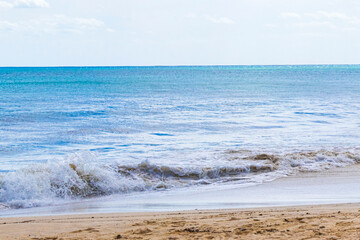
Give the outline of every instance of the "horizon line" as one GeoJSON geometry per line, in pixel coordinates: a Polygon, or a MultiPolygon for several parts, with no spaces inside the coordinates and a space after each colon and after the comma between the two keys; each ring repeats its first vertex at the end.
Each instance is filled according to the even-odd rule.
{"type": "Polygon", "coordinates": [[[205,65],[200,64],[190,65],[191,64],[169,65],[52,65],[32,66],[28,65],[20,66],[0,66],[0,68],[57,68],[64,67],[62,68],[70,67],[68,68],[75,67],[90,67],[88,68],[95,67],[148,67],[215,67],[230,66],[228,67],[235,66],[329,66],[336,65],[340,66],[349,65],[360,65],[360,63],[356,63],[356,64],[353,63],[349,64],[345,63],[341,64],[337,63],[333,64],[329,63],[324,64],[324,63],[317,64],[309,63],[310,64],[304,63],[306,64],[203,64],[205,65]]]}

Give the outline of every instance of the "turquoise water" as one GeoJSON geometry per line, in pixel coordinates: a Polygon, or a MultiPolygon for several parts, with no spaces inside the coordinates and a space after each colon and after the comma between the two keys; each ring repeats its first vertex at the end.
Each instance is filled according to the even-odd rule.
{"type": "Polygon", "coordinates": [[[141,191],[161,191],[174,188],[216,184],[239,184],[245,182],[261,182],[301,171],[319,170],[359,162],[360,114],[360,65],[316,65],[310,66],[202,66],[158,67],[67,67],[45,68],[0,68],[0,198],[0,202],[11,207],[28,207],[52,203],[56,201],[141,191]]]}

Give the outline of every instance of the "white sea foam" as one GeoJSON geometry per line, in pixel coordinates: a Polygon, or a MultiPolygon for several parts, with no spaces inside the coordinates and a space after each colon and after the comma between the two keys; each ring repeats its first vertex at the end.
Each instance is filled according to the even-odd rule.
{"type": "Polygon", "coordinates": [[[303,171],[319,171],[330,168],[360,163],[359,149],[348,149],[344,150],[328,150],[289,152],[285,153],[269,152],[257,152],[245,150],[230,150],[212,154],[215,160],[183,165],[170,164],[164,165],[147,161],[131,164],[121,164],[121,161],[114,161],[110,163],[102,163],[94,154],[87,152],[73,154],[61,161],[50,161],[46,163],[33,165],[14,172],[2,173],[0,180],[0,201],[3,207],[19,208],[49,205],[61,201],[116,194],[144,191],[153,191],[183,187],[198,186],[204,184],[224,184],[259,183],[303,171]]]}

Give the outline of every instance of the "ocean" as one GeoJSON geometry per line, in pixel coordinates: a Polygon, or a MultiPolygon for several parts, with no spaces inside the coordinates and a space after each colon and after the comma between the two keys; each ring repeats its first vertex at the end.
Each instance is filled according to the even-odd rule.
{"type": "Polygon", "coordinates": [[[107,196],[121,198],[124,194],[151,193],[181,189],[185,191],[193,189],[239,187],[249,184],[259,184],[302,172],[322,171],[327,169],[360,163],[360,65],[297,65],[293,66],[179,66],[133,67],[6,67],[0,68],[0,208],[8,209],[44,206],[107,196]]]}

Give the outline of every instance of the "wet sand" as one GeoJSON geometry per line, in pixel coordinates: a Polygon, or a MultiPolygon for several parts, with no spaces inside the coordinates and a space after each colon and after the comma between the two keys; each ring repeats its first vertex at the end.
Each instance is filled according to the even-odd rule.
{"type": "Polygon", "coordinates": [[[0,239],[135,239],[290,239],[360,239],[360,204],[337,204],[328,205],[245,209],[183,211],[179,212],[96,214],[35,217],[5,218],[0,218],[0,239]]]}

